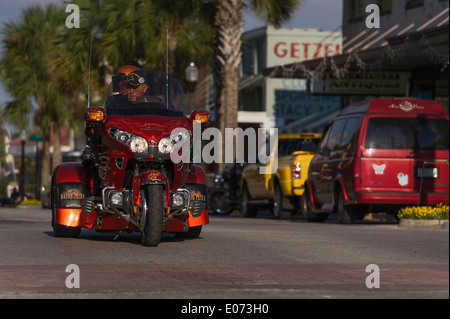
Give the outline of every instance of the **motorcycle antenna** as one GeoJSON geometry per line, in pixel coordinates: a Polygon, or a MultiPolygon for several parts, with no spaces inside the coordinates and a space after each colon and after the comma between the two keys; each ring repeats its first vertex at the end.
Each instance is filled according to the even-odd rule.
{"type": "Polygon", "coordinates": [[[168,99],[169,95],[169,37],[169,31],[170,30],[166,29],[166,108],[169,109],[169,103],[168,99]]]}
{"type": "Polygon", "coordinates": [[[90,106],[90,93],[91,75],[91,62],[92,56],[93,38],[94,32],[92,29],[91,36],[90,48],[89,59],[89,66],[88,83],[88,95],[87,108],[91,107],[90,106]]]}

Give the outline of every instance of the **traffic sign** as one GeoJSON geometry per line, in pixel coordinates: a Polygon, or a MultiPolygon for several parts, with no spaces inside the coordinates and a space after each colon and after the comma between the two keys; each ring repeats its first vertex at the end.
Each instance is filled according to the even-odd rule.
{"type": "Polygon", "coordinates": [[[31,141],[43,141],[43,136],[39,135],[29,135],[28,140],[31,141]]]}

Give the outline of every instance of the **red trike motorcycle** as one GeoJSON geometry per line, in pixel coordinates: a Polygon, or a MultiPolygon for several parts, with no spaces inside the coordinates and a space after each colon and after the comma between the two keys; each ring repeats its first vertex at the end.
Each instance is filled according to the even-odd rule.
{"type": "Polygon", "coordinates": [[[92,165],[77,163],[63,163],[55,168],[52,179],[51,191],[52,225],[56,237],[78,237],[82,228],[95,230],[101,232],[121,233],[140,232],[142,244],[146,246],[155,246],[159,244],[164,233],[173,233],[180,237],[195,238],[199,236],[203,225],[209,224],[206,178],[202,168],[192,163],[193,130],[195,125],[207,126],[211,118],[207,111],[197,110],[188,115],[185,95],[178,81],[162,72],[146,71],[145,78],[148,88],[144,96],[135,104],[131,105],[126,96],[116,95],[109,96],[103,108],[91,107],[85,112],[86,134],[91,141],[93,156],[92,165]]]}

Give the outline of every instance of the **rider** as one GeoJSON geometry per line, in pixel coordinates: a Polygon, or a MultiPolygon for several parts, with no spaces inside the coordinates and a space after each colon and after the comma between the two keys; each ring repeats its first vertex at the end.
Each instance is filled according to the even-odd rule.
{"type": "Polygon", "coordinates": [[[149,74],[142,70],[137,70],[137,71],[130,73],[127,77],[126,87],[128,88],[128,102],[134,105],[144,103],[155,103],[161,105],[166,105],[165,99],[163,95],[161,95],[161,88],[157,85],[164,85],[162,81],[156,81],[151,82],[154,75],[149,74]]]}
{"type": "Polygon", "coordinates": [[[133,72],[138,70],[140,69],[136,67],[131,65],[125,65],[127,66],[123,66],[118,69],[116,74],[112,77],[112,85],[113,93],[107,100],[104,107],[107,108],[112,101],[121,96],[126,96],[128,93],[128,89],[126,85],[128,75],[133,72]]]}
{"type": "MultiPolygon", "coordinates": [[[[107,110],[109,106],[112,102],[120,100],[128,95],[128,89],[126,85],[127,81],[127,76],[132,73],[140,69],[136,67],[131,65],[126,65],[119,68],[116,73],[112,78],[112,83],[113,93],[106,101],[104,107],[107,110]]],[[[95,164],[95,154],[98,154],[99,150],[97,149],[91,150],[91,145],[95,144],[99,145],[101,143],[93,143],[92,139],[96,137],[88,137],[87,140],[85,149],[83,151],[82,158],[82,162],[83,166],[88,167],[94,168],[93,170],[94,178],[97,174],[95,164]]],[[[86,132],[87,134],[88,127],[86,127],[86,132]]],[[[88,134],[85,135],[88,136],[88,134]]]]}
{"type": "Polygon", "coordinates": [[[148,88],[148,85],[145,76],[144,72],[137,70],[137,71],[130,73],[127,77],[125,85],[128,89],[128,101],[133,104],[142,103],[140,97],[144,96],[148,88]]]}

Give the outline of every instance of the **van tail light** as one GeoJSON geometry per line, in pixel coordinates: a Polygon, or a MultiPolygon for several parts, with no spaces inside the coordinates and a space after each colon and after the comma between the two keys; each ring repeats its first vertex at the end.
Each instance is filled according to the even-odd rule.
{"type": "Polygon", "coordinates": [[[361,159],[359,158],[354,161],[354,170],[355,186],[357,185],[355,184],[360,184],[361,178],[361,159]]]}
{"type": "Polygon", "coordinates": [[[361,167],[360,166],[360,160],[356,160],[354,166],[354,176],[355,178],[359,178],[361,177],[360,174],[361,167]]]}
{"type": "Polygon", "coordinates": [[[301,165],[302,164],[298,163],[294,166],[293,165],[292,174],[292,178],[295,179],[300,179],[301,177],[301,165]]]}

